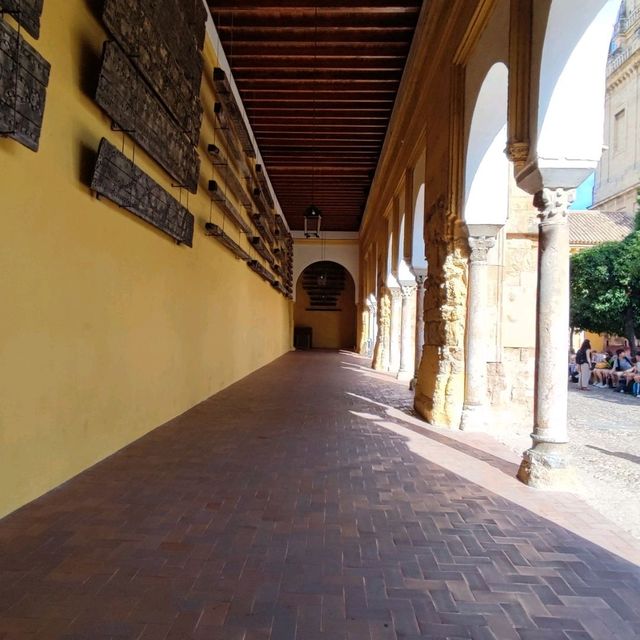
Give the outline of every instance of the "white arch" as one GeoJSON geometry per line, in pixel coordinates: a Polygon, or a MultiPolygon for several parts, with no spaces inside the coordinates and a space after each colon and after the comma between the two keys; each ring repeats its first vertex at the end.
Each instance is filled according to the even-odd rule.
{"type": "Polygon", "coordinates": [[[423,182],[419,188],[414,207],[413,226],[411,265],[414,269],[426,270],[427,266],[426,257],[426,251],[424,235],[425,215],[425,185],[423,182]]]}
{"type": "Polygon", "coordinates": [[[604,100],[607,53],[621,0],[553,0],[548,17],[541,62],[538,109],[537,155],[542,184],[549,187],[574,187],[581,183],[596,166],[601,154],[603,137],[604,100]]]}
{"type": "Polygon", "coordinates": [[[316,256],[297,256],[297,260],[294,260],[294,267],[293,282],[295,283],[293,291],[293,300],[296,301],[296,286],[300,276],[307,267],[317,262],[326,261],[336,263],[344,267],[354,281],[355,289],[355,302],[359,302],[358,296],[359,292],[358,280],[357,276],[358,270],[357,256],[355,258],[345,255],[338,255],[332,252],[332,255],[323,259],[316,256]]]}
{"type": "Polygon", "coordinates": [[[464,218],[467,224],[480,224],[502,225],[506,222],[508,211],[508,200],[509,162],[504,152],[507,139],[508,69],[503,63],[497,62],[489,69],[480,89],[473,113],[467,147],[465,174],[465,195],[464,218]]]}

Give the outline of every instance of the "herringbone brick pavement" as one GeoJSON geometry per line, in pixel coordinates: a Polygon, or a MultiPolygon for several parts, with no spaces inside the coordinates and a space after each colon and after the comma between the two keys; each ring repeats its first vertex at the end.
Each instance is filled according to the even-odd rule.
{"type": "Polygon", "coordinates": [[[410,402],[405,390],[342,364],[350,357],[331,353],[291,353],[201,404],[0,522],[0,638],[85,639],[109,638],[239,640],[378,640],[432,638],[487,640],[571,640],[640,638],[640,569],[544,518],[410,451],[405,438],[380,425],[372,402],[410,402]]]}

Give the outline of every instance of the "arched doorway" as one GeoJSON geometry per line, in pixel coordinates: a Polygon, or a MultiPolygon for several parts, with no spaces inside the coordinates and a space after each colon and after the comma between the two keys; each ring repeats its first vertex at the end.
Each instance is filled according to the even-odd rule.
{"type": "Polygon", "coordinates": [[[311,338],[309,346],[313,348],[332,349],[354,349],[356,341],[356,323],[355,282],[347,270],[340,264],[330,261],[318,261],[306,267],[301,274],[296,284],[296,297],[294,309],[294,323],[296,335],[305,333],[301,328],[310,329],[311,338]]]}

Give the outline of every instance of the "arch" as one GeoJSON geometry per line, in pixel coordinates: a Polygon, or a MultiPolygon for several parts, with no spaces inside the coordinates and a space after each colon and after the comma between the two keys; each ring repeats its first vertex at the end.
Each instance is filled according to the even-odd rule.
{"type": "MultiPolygon", "coordinates": [[[[355,300],[358,301],[359,289],[359,280],[358,276],[359,270],[359,266],[358,262],[359,258],[357,251],[346,251],[333,250],[328,260],[339,264],[349,273],[355,284],[355,300]]],[[[299,247],[294,245],[294,261],[293,282],[297,283],[300,276],[307,267],[316,262],[320,261],[317,255],[317,251],[313,254],[300,252],[299,247]]],[[[296,287],[294,287],[293,297],[294,303],[296,299],[296,287]]]]}
{"type": "Polygon", "coordinates": [[[356,282],[351,273],[341,264],[333,260],[315,260],[303,270],[295,282],[296,298],[294,306],[294,327],[312,327],[313,347],[320,348],[339,349],[343,348],[350,349],[356,347],[357,329],[357,310],[355,294],[356,282]],[[309,273],[309,280],[304,276],[309,273]]]}
{"type": "Polygon", "coordinates": [[[479,91],[472,118],[466,155],[465,182],[464,219],[467,224],[481,224],[502,225],[506,222],[508,210],[508,196],[509,162],[504,152],[507,139],[508,68],[501,62],[496,62],[488,71],[479,91]]]}
{"type": "Polygon", "coordinates": [[[419,188],[414,207],[412,247],[411,264],[414,269],[426,270],[427,266],[426,257],[426,249],[424,236],[425,216],[425,184],[421,183],[419,188]]]}
{"type": "Polygon", "coordinates": [[[621,0],[552,0],[547,20],[541,60],[538,101],[537,140],[538,167],[543,185],[551,187],[574,187],[581,183],[595,168],[602,152],[605,84],[607,53],[621,0]]]}

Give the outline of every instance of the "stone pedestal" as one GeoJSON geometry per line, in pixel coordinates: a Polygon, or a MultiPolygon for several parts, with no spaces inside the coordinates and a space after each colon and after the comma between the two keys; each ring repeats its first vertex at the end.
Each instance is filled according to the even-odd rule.
{"type": "Polygon", "coordinates": [[[460,426],[461,430],[483,430],[487,428],[488,411],[487,402],[487,347],[489,334],[488,329],[487,304],[487,253],[495,244],[496,237],[487,235],[469,236],[469,244],[471,251],[469,260],[465,362],[466,373],[465,380],[465,398],[460,426]]]}
{"type": "Polygon", "coordinates": [[[400,287],[390,288],[391,304],[390,335],[390,347],[389,372],[397,373],[400,367],[401,345],[402,309],[402,296],[400,287]]]}
{"type": "Polygon", "coordinates": [[[416,308],[415,333],[414,376],[410,383],[410,389],[414,389],[417,381],[417,377],[422,357],[425,337],[424,306],[425,286],[425,281],[426,275],[416,273],[416,308]]]}
{"type": "Polygon", "coordinates": [[[567,371],[569,308],[569,238],[567,210],[574,198],[575,190],[545,188],[534,197],[534,205],[540,210],[539,239],[539,258],[536,327],[536,354],[533,446],[524,453],[518,476],[525,483],[535,487],[554,488],[567,488],[573,477],[567,457],[567,371]]]}
{"type": "Polygon", "coordinates": [[[401,313],[401,333],[400,364],[397,376],[399,380],[409,381],[413,378],[414,372],[415,351],[414,346],[415,335],[413,329],[413,302],[416,291],[416,286],[411,284],[407,285],[401,285],[401,296],[402,300],[401,313]]]}

